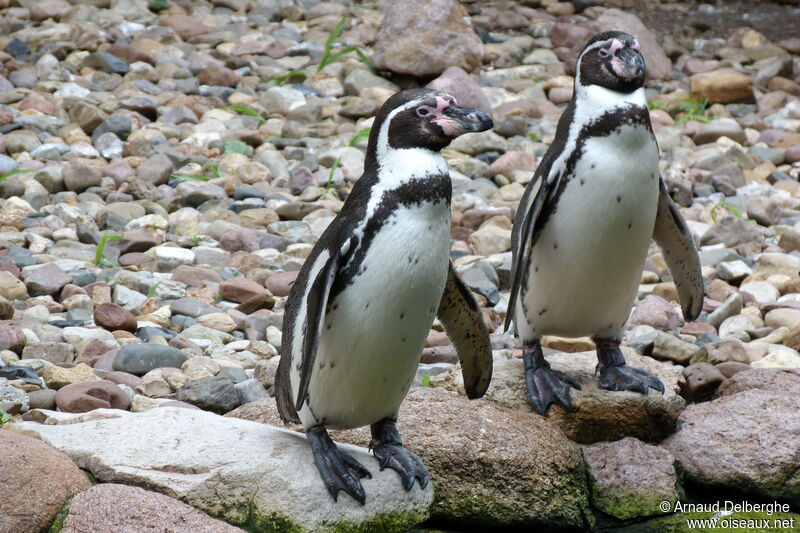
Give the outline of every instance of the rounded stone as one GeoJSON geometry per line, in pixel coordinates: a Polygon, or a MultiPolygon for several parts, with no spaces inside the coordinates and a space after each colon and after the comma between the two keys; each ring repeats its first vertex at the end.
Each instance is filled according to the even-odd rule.
{"type": "Polygon", "coordinates": [[[158,344],[144,343],[136,343],[123,346],[118,352],[113,363],[113,370],[141,376],[155,368],[168,367],[180,368],[187,358],[185,354],[178,349],[158,344]]]}

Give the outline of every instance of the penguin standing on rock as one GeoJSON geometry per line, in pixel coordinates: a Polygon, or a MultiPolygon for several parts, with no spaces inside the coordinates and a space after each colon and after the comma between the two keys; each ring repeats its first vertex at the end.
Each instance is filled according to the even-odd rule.
{"type": "Polygon", "coordinates": [[[398,472],[407,491],[417,479],[423,488],[429,483],[426,468],[418,457],[403,447],[396,425],[397,411],[413,382],[430,327],[437,315],[455,346],[460,359],[468,397],[482,397],[491,379],[492,361],[491,346],[479,307],[449,262],[451,180],[440,150],[462,133],[484,131],[493,126],[490,116],[481,110],[459,106],[451,95],[425,88],[402,91],[389,98],[375,117],[366,153],[365,170],[335,218],[317,242],[300,271],[287,300],[283,330],[282,354],[276,379],[276,400],[283,421],[302,422],[319,472],[334,501],[341,489],[364,505],[366,495],[359,479],[370,476],[369,471],[346,453],[339,451],[325,428],[346,429],[370,425],[372,436],[370,447],[383,470],[386,466],[398,472]]]}
{"type": "Polygon", "coordinates": [[[637,292],[651,237],[659,244],[676,284],[685,318],[692,321],[700,314],[704,295],[700,264],[690,232],[659,177],[659,151],[651,127],[644,89],[645,66],[636,37],[614,30],[595,35],[583,49],[577,60],[573,97],[559,121],[554,141],[544,156],[518,207],[513,228],[512,284],[505,328],[513,320],[523,345],[525,379],[531,405],[542,415],[554,401],[571,411],[569,387],[580,388],[568,375],[552,370],[542,354],[540,336],[549,334],[569,337],[592,336],[597,346],[600,387],[611,390],[631,390],[647,394],[649,388],[664,392],[664,386],[653,374],[627,365],[619,346],[624,328],[637,292]]]}

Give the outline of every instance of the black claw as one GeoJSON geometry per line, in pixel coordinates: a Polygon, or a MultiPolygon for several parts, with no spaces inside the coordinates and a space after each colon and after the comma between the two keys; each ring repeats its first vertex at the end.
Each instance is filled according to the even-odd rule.
{"type": "Polygon", "coordinates": [[[425,488],[429,481],[427,469],[419,458],[403,446],[394,419],[387,418],[371,426],[372,438],[369,446],[377,460],[381,471],[388,467],[399,474],[403,486],[406,491],[410,491],[413,487],[415,479],[419,481],[420,487],[425,488]]]}
{"type": "Polygon", "coordinates": [[[570,387],[580,390],[580,385],[572,378],[562,372],[552,370],[542,355],[540,346],[538,342],[524,347],[523,354],[525,369],[525,380],[530,404],[539,414],[544,415],[551,404],[557,403],[569,411],[573,410],[570,394],[570,387]]]}
{"type": "Polygon", "coordinates": [[[350,455],[340,451],[332,440],[323,426],[316,426],[308,429],[307,438],[312,450],[316,466],[327,489],[334,501],[338,501],[338,495],[341,490],[347,493],[363,506],[366,500],[366,494],[360,482],[361,478],[371,478],[370,472],[350,455]]]}

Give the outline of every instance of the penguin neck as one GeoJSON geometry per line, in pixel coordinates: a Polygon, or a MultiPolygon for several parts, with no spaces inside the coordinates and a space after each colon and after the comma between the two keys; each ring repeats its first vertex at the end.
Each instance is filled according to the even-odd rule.
{"type": "Polygon", "coordinates": [[[444,159],[439,151],[424,147],[416,147],[398,148],[394,146],[389,136],[389,125],[396,114],[411,104],[407,104],[392,111],[379,127],[378,134],[370,139],[365,162],[365,169],[370,169],[375,177],[377,187],[384,190],[393,189],[403,185],[413,179],[437,175],[450,175],[444,159]]]}
{"type": "Polygon", "coordinates": [[[574,96],[575,116],[581,122],[587,121],[594,117],[610,112],[618,108],[625,108],[632,106],[647,108],[647,102],[644,88],[641,87],[629,93],[617,92],[598,85],[583,85],[576,81],[574,89],[574,96]]]}

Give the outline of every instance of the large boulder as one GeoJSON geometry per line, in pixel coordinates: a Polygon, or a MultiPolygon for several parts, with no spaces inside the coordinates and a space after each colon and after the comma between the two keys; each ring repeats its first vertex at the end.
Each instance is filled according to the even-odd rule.
{"type": "Polygon", "coordinates": [[[69,504],[59,533],[116,533],[127,531],[174,533],[193,531],[208,533],[244,533],[241,529],[211,517],[180,501],[160,493],[150,491],[137,487],[111,483],[104,483],[92,487],[76,496],[69,504]]]}
{"type": "Polygon", "coordinates": [[[47,530],[63,505],[73,495],[89,488],[91,484],[87,478],[68,456],[48,445],[31,437],[0,429],[0,481],[0,532],[15,533],[37,533],[47,530]]]}
{"type": "Polygon", "coordinates": [[[483,56],[483,44],[472,28],[466,10],[457,0],[402,0],[389,3],[385,16],[378,30],[373,51],[373,62],[377,68],[422,77],[439,75],[449,66],[457,66],[468,72],[473,70],[481,64],[483,56]]]}
{"type": "MultiPolygon", "coordinates": [[[[628,364],[649,371],[661,379],[665,386],[665,395],[652,390],[646,395],[630,391],[610,391],[599,388],[598,379],[595,372],[597,361],[595,352],[559,353],[546,356],[553,369],[567,373],[581,385],[581,390],[571,389],[573,412],[568,412],[559,405],[551,405],[546,415],[547,419],[559,426],[571,440],[585,444],[615,440],[628,436],[635,437],[647,441],[658,441],[674,431],[677,419],[686,402],[676,393],[680,376],[680,368],[638,354],[629,348],[623,349],[628,364]]],[[[521,359],[495,361],[492,382],[484,398],[512,409],[525,412],[532,412],[524,381],[524,367],[521,359]]],[[[457,366],[441,379],[441,386],[464,393],[460,368],[457,366]]]]}
{"type": "MultiPolygon", "coordinates": [[[[545,528],[550,531],[586,529],[589,522],[584,467],[579,448],[572,443],[551,423],[536,415],[511,411],[484,400],[471,401],[450,391],[434,388],[417,387],[412,389],[400,409],[398,427],[405,445],[422,459],[429,470],[434,488],[433,518],[444,522],[493,527],[509,525],[545,528]]],[[[275,424],[280,423],[273,399],[268,398],[243,406],[228,414],[275,424]]],[[[370,439],[368,428],[358,430],[331,432],[334,440],[366,446],[370,439]]]]}
{"type": "Polygon", "coordinates": [[[379,471],[377,464],[366,449],[345,445],[341,447],[371,471],[373,477],[362,481],[368,498],[365,507],[343,494],[336,503],[328,494],[316,469],[310,448],[302,435],[291,431],[235,418],[226,418],[204,411],[182,408],[162,407],[139,413],[111,410],[95,410],[91,416],[43,413],[46,423],[22,422],[14,425],[14,429],[36,436],[67,454],[100,481],[130,484],[165,493],[209,514],[249,530],[265,531],[328,532],[333,531],[402,532],[428,518],[433,491],[430,485],[424,490],[417,485],[409,492],[402,490],[397,474],[391,470],[379,471]]]}
{"type": "Polygon", "coordinates": [[[680,430],[666,439],[661,445],[673,454],[679,462],[688,480],[698,484],[716,489],[733,489],[796,505],[800,504],[800,418],[797,414],[800,409],[800,396],[774,390],[751,389],[724,396],[713,401],[688,406],[679,419],[680,430]]]}

